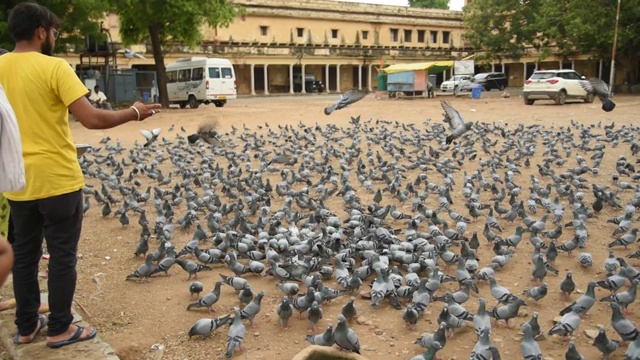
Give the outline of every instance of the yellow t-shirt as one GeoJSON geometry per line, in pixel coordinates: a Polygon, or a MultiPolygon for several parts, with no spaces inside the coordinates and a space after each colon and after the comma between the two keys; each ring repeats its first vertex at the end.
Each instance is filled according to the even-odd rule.
{"type": "Polygon", "coordinates": [[[88,90],[65,60],[34,52],[26,53],[8,53],[0,57],[0,81],[16,115],[21,137],[25,170],[26,186],[23,191],[4,193],[5,198],[15,201],[25,201],[42,199],[79,190],[84,186],[84,178],[77,159],[75,146],[68,123],[68,105],[87,94],[88,90]]]}

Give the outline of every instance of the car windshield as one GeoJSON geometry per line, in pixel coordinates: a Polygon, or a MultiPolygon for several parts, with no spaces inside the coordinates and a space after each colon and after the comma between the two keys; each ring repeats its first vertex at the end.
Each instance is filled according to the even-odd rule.
{"type": "Polygon", "coordinates": [[[483,73],[475,75],[474,79],[476,80],[480,80],[484,79],[489,75],[485,73],[483,73]]]}
{"type": "Polygon", "coordinates": [[[459,82],[468,78],[470,77],[467,75],[455,75],[448,80],[451,81],[459,82]]]}
{"type": "Polygon", "coordinates": [[[556,76],[556,74],[552,72],[538,72],[540,73],[535,73],[529,78],[532,80],[536,80],[540,79],[543,80],[552,78],[556,76]]]}

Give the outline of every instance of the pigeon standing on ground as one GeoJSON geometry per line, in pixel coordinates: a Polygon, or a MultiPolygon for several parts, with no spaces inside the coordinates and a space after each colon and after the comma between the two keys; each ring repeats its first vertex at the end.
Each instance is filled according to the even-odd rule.
{"type": "Polygon", "coordinates": [[[614,109],[616,105],[611,99],[611,93],[609,88],[607,84],[601,79],[594,78],[587,81],[580,81],[581,86],[588,94],[592,94],[596,96],[601,100],[602,104],[602,109],[606,112],[610,112],[614,109]]]}
{"type": "Polygon", "coordinates": [[[460,137],[465,133],[472,128],[474,122],[469,122],[465,123],[463,119],[457,110],[452,107],[449,103],[445,101],[441,101],[441,105],[445,112],[444,122],[449,124],[452,133],[446,137],[446,144],[450,144],[454,140],[460,137]]]}
{"type": "Polygon", "coordinates": [[[246,334],[246,326],[242,323],[240,310],[236,307],[234,310],[235,314],[233,321],[229,329],[227,340],[227,350],[225,354],[225,358],[231,358],[236,350],[243,351],[242,345],[246,334]]]}
{"type": "Polygon", "coordinates": [[[136,269],[134,273],[131,274],[126,277],[127,280],[135,278],[139,279],[140,282],[146,281],[156,268],[154,267],[153,262],[153,254],[148,254],[146,257],[145,262],[136,269]]]}
{"type": "Polygon", "coordinates": [[[520,345],[521,353],[524,359],[539,360],[543,360],[541,349],[539,345],[532,335],[531,329],[530,325],[526,323],[522,325],[522,330],[524,335],[520,345]]]}
{"type": "Polygon", "coordinates": [[[594,340],[593,345],[602,353],[605,360],[608,359],[608,356],[621,346],[620,342],[613,340],[607,338],[605,326],[600,326],[599,332],[594,340]]]}
{"type": "Polygon", "coordinates": [[[227,315],[223,317],[213,318],[204,318],[197,321],[189,331],[188,334],[189,337],[196,336],[202,336],[203,339],[209,336],[217,329],[226,324],[230,324],[232,320],[230,315],[227,315]]]}
{"type": "Polygon", "coordinates": [[[567,352],[565,354],[565,360],[586,360],[586,358],[579,353],[575,345],[575,341],[570,341],[569,343],[567,352]]]}
{"type": "Polygon", "coordinates": [[[360,354],[360,345],[356,333],[351,329],[347,326],[345,317],[341,313],[338,316],[338,324],[333,332],[332,337],[334,341],[340,348],[354,352],[360,354]]]}
{"type": "Polygon", "coordinates": [[[289,299],[286,295],[285,297],[284,295],[282,303],[278,306],[277,310],[277,314],[279,317],[279,321],[282,328],[287,328],[288,326],[288,321],[291,316],[292,316],[293,312],[293,306],[290,304],[289,299]]]}
{"type": "Polygon", "coordinates": [[[335,104],[325,107],[324,111],[325,115],[330,115],[333,111],[342,109],[364,98],[367,93],[363,91],[359,90],[350,90],[340,95],[338,100],[335,104]]]}
{"type": "Polygon", "coordinates": [[[307,335],[306,340],[310,343],[314,345],[322,346],[326,346],[330,347],[335,343],[332,336],[333,332],[333,325],[329,322],[327,329],[322,334],[314,335],[307,335]]]}
{"type": "Polygon", "coordinates": [[[199,300],[200,296],[200,294],[203,290],[203,285],[201,282],[197,281],[194,281],[190,284],[189,289],[191,297],[195,294],[199,300]]]}

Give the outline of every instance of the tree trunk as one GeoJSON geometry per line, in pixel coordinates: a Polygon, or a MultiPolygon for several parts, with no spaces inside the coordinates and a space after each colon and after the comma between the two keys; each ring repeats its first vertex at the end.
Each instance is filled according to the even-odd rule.
{"type": "Polygon", "coordinates": [[[167,80],[166,71],[160,38],[159,35],[161,25],[155,24],[149,26],[149,31],[152,47],[157,76],[157,83],[159,94],[160,102],[163,108],[169,108],[169,99],[167,89],[167,80]]]}

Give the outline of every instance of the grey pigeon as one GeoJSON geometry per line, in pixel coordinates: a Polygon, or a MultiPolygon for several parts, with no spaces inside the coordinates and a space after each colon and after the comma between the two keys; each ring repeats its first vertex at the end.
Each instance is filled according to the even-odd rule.
{"type": "Polygon", "coordinates": [[[454,140],[460,137],[465,133],[472,128],[474,122],[469,122],[465,123],[462,117],[457,110],[452,107],[449,103],[445,101],[441,101],[441,105],[445,112],[444,122],[449,124],[450,129],[452,133],[446,137],[446,144],[450,144],[454,140]]]}
{"type": "Polygon", "coordinates": [[[191,276],[194,276],[197,280],[197,273],[204,270],[209,270],[209,271],[213,270],[209,266],[198,264],[191,260],[175,259],[175,262],[184,270],[189,274],[189,276],[187,280],[190,280],[191,276]]]}
{"type": "Polygon", "coordinates": [[[145,129],[140,130],[140,133],[145,137],[146,141],[146,143],[142,146],[147,147],[151,144],[156,141],[161,132],[161,129],[157,128],[156,129],[150,130],[143,130],[145,129]]]}
{"type": "Polygon", "coordinates": [[[475,315],[473,319],[473,323],[476,334],[479,336],[482,329],[491,329],[491,321],[489,316],[486,311],[486,304],[484,298],[479,298],[478,301],[479,305],[478,310],[475,315]]]}
{"type": "Polygon", "coordinates": [[[215,312],[212,307],[220,298],[220,290],[222,283],[221,281],[217,281],[214,288],[210,293],[206,294],[196,302],[188,305],[187,310],[194,308],[198,308],[205,307],[211,312],[215,312]]]}
{"type": "Polygon", "coordinates": [[[289,297],[291,297],[297,295],[299,291],[299,283],[287,282],[285,283],[277,283],[276,285],[281,292],[282,292],[289,297]]]}
{"type": "Polygon", "coordinates": [[[560,320],[548,331],[547,335],[550,336],[556,334],[564,336],[572,336],[573,332],[577,330],[581,322],[580,316],[577,312],[577,307],[576,305],[574,309],[562,316],[560,320]]]}
{"type": "Polygon", "coordinates": [[[445,322],[441,322],[437,331],[433,333],[428,334],[420,338],[417,338],[414,343],[419,345],[427,349],[431,348],[436,341],[441,345],[444,344],[446,345],[447,338],[446,333],[447,329],[447,325],[445,322]]]}
{"type": "Polygon", "coordinates": [[[332,337],[334,341],[340,348],[360,354],[360,345],[356,333],[351,329],[347,326],[345,317],[341,314],[338,314],[338,324],[332,334],[332,337]]]}
{"type": "Polygon", "coordinates": [[[342,109],[358,101],[359,101],[365,97],[367,93],[363,91],[359,90],[349,90],[340,95],[339,99],[335,104],[325,107],[324,111],[325,115],[330,115],[333,111],[342,109]]]}
{"type": "Polygon", "coordinates": [[[501,356],[499,351],[497,347],[493,344],[491,344],[488,348],[491,354],[491,359],[494,360],[501,360],[501,356]]]}
{"type": "Polygon", "coordinates": [[[196,322],[189,331],[188,334],[190,338],[194,336],[202,336],[203,339],[209,336],[217,329],[226,324],[231,324],[232,320],[230,315],[227,315],[223,317],[213,318],[204,318],[197,321],[196,322]]]}
{"type": "Polygon", "coordinates": [[[608,359],[609,355],[621,346],[620,342],[613,340],[607,338],[605,326],[600,326],[599,332],[594,340],[593,345],[602,353],[605,360],[608,359]]]}
{"type": "Polygon", "coordinates": [[[640,360],[640,337],[639,337],[630,344],[625,353],[624,360],[640,360]]]}
{"type": "Polygon", "coordinates": [[[616,105],[611,99],[611,93],[609,88],[607,84],[601,79],[596,78],[592,78],[587,81],[585,80],[579,82],[581,87],[589,94],[592,94],[596,96],[601,100],[602,104],[602,110],[606,112],[610,112],[614,109],[616,105]]]}
{"type": "Polygon", "coordinates": [[[291,316],[292,316],[293,310],[293,306],[290,304],[288,296],[284,296],[282,302],[278,307],[277,309],[277,313],[281,327],[284,328],[288,327],[288,321],[291,316]]]}
{"type": "Polygon", "coordinates": [[[415,325],[417,324],[420,314],[419,313],[415,308],[415,305],[411,304],[403,311],[402,318],[409,329],[415,329],[415,325]]]}
{"type": "Polygon", "coordinates": [[[261,308],[261,303],[263,296],[264,298],[265,293],[264,291],[260,291],[253,300],[252,302],[245,306],[245,307],[240,313],[242,319],[248,319],[253,329],[255,328],[254,319],[256,315],[260,312],[261,308]]]}
{"type": "Polygon", "coordinates": [[[488,313],[489,316],[498,320],[504,320],[508,328],[509,326],[509,320],[516,317],[518,313],[520,306],[526,305],[524,300],[518,298],[512,302],[502,306],[498,306],[488,313]]]}
{"type": "Polygon", "coordinates": [[[241,316],[239,308],[236,307],[234,310],[235,315],[232,323],[229,329],[227,340],[227,349],[225,355],[226,358],[230,358],[233,356],[234,352],[238,350],[243,351],[242,345],[246,334],[246,329],[245,325],[241,322],[241,316]]]}
{"type": "Polygon", "coordinates": [[[318,322],[322,319],[323,315],[323,311],[319,306],[317,301],[314,301],[309,309],[307,309],[307,316],[311,324],[312,331],[316,332],[316,326],[318,322]]]}
{"type": "Polygon", "coordinates": [[[440,350],[441,350],[443,346],[438,342],[437,341],[432,343],[432,344],[427,351],[422,354],[416,356],[411,358],[410,360],[437,360],[437,358],[436,353],[440,350]]]}
{"type": "Polygon", "coordinates": [[[564,300],[566,301],[570,299],[570,297],[571,293],[575,290],[576,286],[576,285],[572,278],[572,272],[568,271],[565,278],[560,284],[560,288],[562,292],[564,300]]]}
{"type": "Polygon", "coordinates": [[[588,285],[587,291],[582,295],[574,302],[568,306],[564,309],[560,311],[560,315],[564,315],[572,310],[576,312],[581,315],[586,315],[591,308],[592,308],[596,301],[595,296],[595,290],[596,282],[591,281],[588,285]]]}
{"type": "Polygon", "coordinates": [[[495,278],[491,277],[489,279],[490,285],[490,289],[491,295],[499,302],[497,303],[506,304],[514,302],[519,298],[514,295],[506,288],[502,286],[497,284],[495,278]]]}
{"type": "Polygon", "coordinates": [[[613,329],[619,334],[622,340],[622,343],[624,347],[626,341],[636,340],[640,334],[636,326],[623,315],[618,304],[613,302],[609,304],[612,309],[612,314],[611,321],[613,329]]]}
{"type": "Polygon", "coordinates": [[[146,281],[156,268],[153,265],[153,254],[148,254],[145,259],[145,262],[141,265],[131,274],[126,277],[127,280],[136,278],[140,281],[146,281]]]}
{"type": "Polygon", "coordinates": [[[472,360],[482,360],[491,358],[491,353],[489,349],[490,343],[490,329],[485,328],[481,330],[476,343],[474,347],[471,352],[469,359],[472,360]]]}
{"type": "Polygon", "coordinates": [[[314,345],[322,346],[326,346],[330,347],[335,343],[332,336],[333,332],[333,324],[329,323],[326,330],[322,334],[314,335],[307,335],[306,340],[310,343],[314,345]]]}
{"type": "Polygon", "coordinates": [[[530,325],[526,323],[522,325],[522,330],[524,335],[521,341],[520,346],[521,353],[523,358],[527,360],[542,360],[543,358],[542,352],[540,347],[536,340],[533,338],[531,329],[530,325]]]}
{"type": "Polygon", "coordinates": [[[357,315],[357,310],[354,304],[356,298],[352,297],[351,297],[347,303],[343,306],[341,310],[341,314],[345,317],[348,323],[351,323],[352,319],[357,315]]]}
{"type": "Polygon", "coordinates": [[[203,285],[201,282],[197,281],[194,281],[190,284],[189,289],[191,297],[195,294],[199,300],[200,296],[200,294],[203,290],[203,285]]]}
{"type": "Polygon", "coordinates": [[[636,298],[637,288],[640,283],[640,279],[634,279],[630,287],[627,291],[621,292],[604,297],[600,301],[614,302],[618,304],[624,311],[628,311],[627,310],[628,305],[634,302],[636,298]]]}
{"type": "Polygon", "coordinates": [[[533,287],[522,292],[524,296],[534,299],[537,302],[546,296],[548,292],[548,284],[546,283],[541,284],[543,285],[533,287]]]}
{"type": "Polygon", "coordinates": [[[565,354],[565,360],[585,360],[587,359],[578,352],[574,341],[570,341],[568,345],[568,349],[566,353],[565,354]]]}

